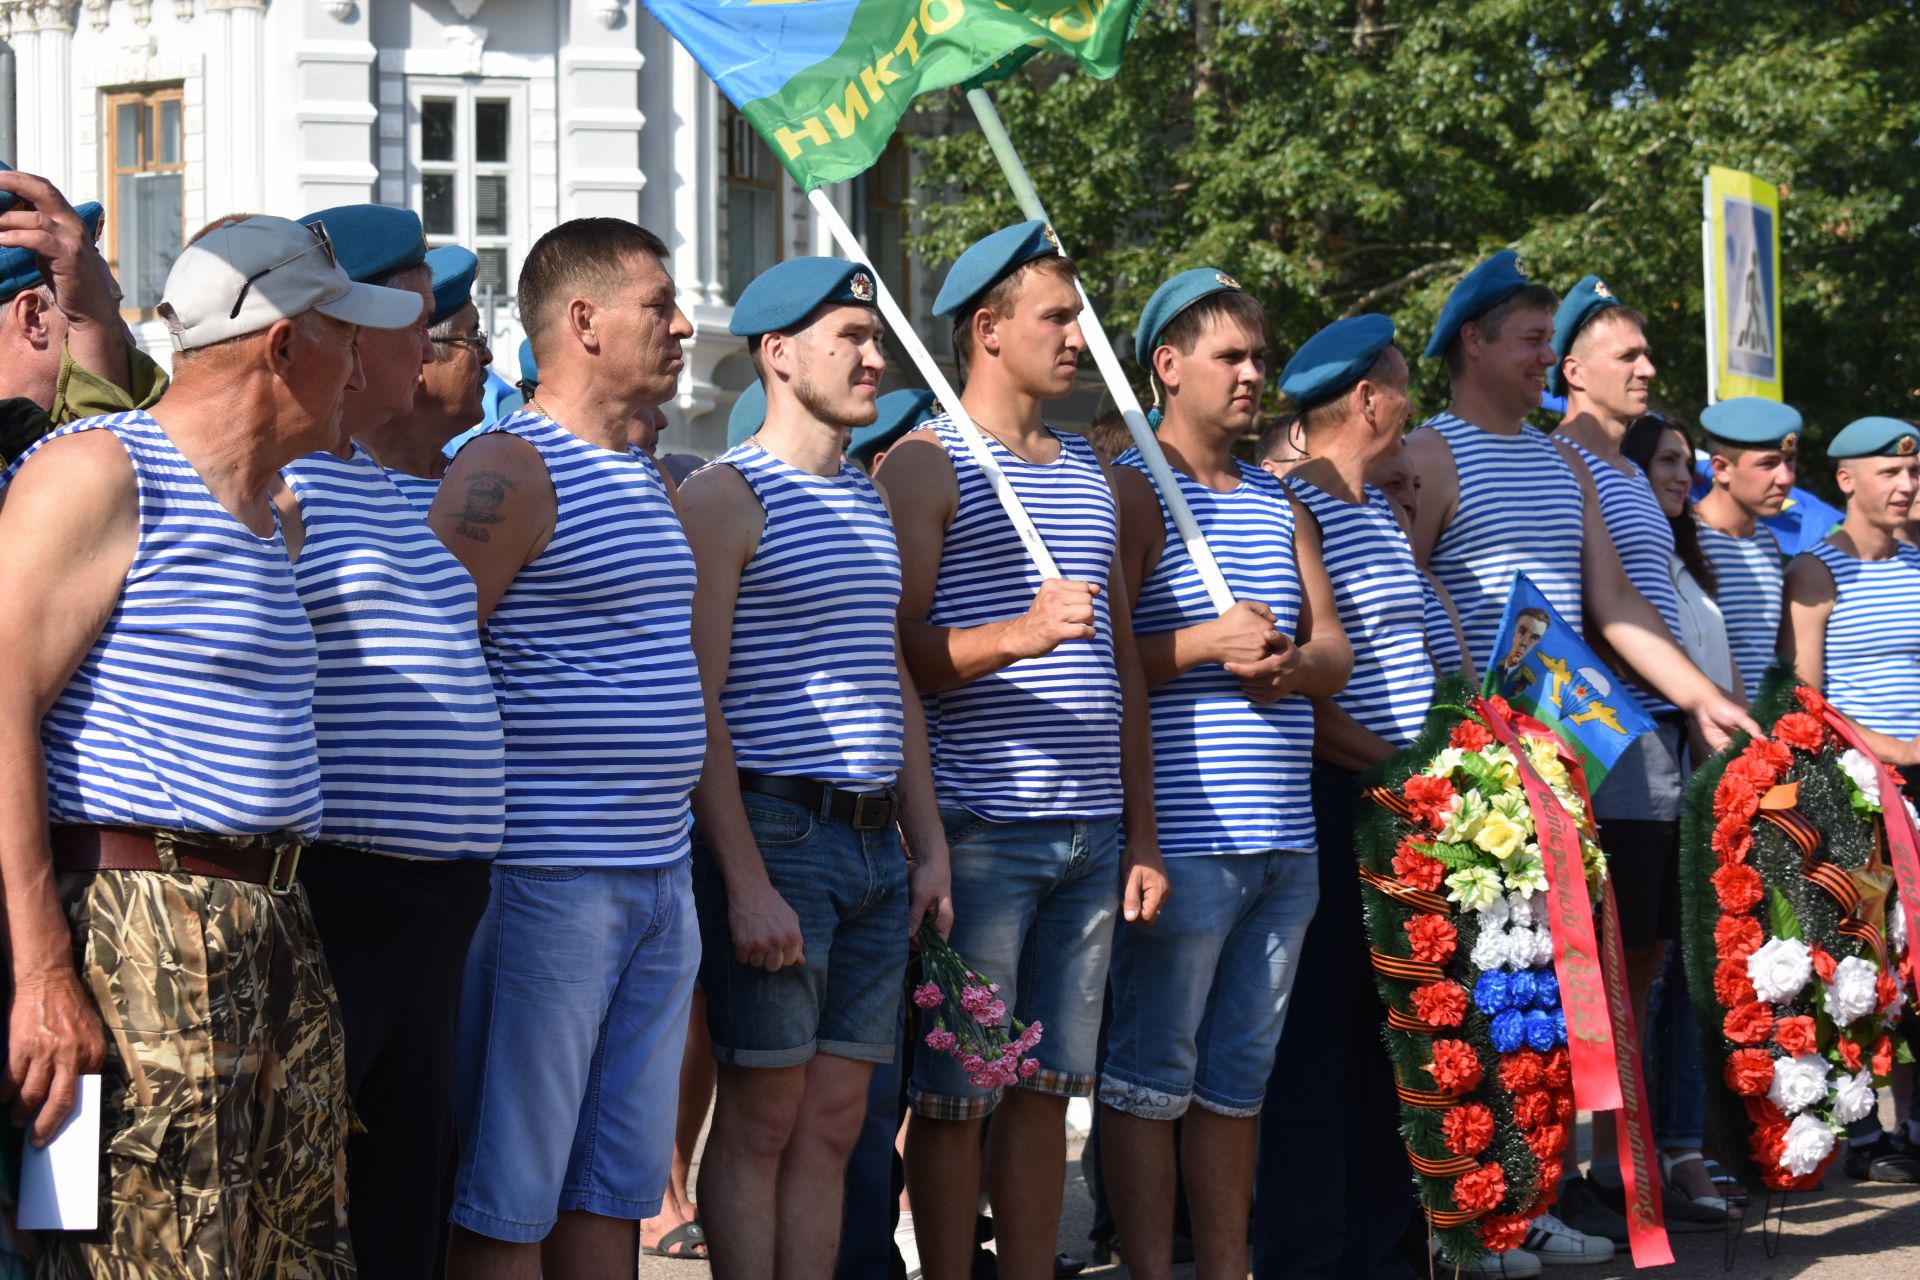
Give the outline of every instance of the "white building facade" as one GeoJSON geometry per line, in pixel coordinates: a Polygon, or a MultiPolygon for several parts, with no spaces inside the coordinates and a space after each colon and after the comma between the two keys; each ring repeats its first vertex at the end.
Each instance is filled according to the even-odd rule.
{"type": "MultiPolygon", "coordinates": [[[[600,214],[632,219],[664,237],[683,305],[697,329],[664,446],[675,451],[718,452],[727,408],[752,375],[740,342],[726,332],[732,301],[746,281],[781,257],[835,251],[801,193],[691,59],[634,0],[0,0],[0,74],[11,64],[12,104],[0,99],[0,148],[12,132],[15,166],[51,177],[73,201],[100,200],[108,210],[103,245],[124,286],[127,317],[144,346],[164,362],[168,343],[152,309],[183,238],[223,214],[260,211],[295,217],[343,203],[379,202],[420,212],[431,243],[465,243],[481,257],[478,294],[500,373],[512,382],[521,332],[511,293],[526,251],[542,233],[564,219],[600,214]]],[[[911,315],[925,316],[934,282],[906,253],[908,155],[898,139],[875,170],[832,194],[911,315]]],[[[922,324],[923,334],[943,349],[938,324],[922,324]]]]}

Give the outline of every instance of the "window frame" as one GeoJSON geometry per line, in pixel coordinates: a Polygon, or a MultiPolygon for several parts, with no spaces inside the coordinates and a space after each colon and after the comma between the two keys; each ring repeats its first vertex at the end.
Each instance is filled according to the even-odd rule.
{"type": "Polygon", "coordinates": [[[791,256],[786,224],[789,214],[787,173],[765,141],[732,103],[723,100],[720,121],[722,207],[726,210],[727,224],[722,242],[726,252],[723,287],[730,306],[740,293],[732,287],[735,265],[732,260],[733,232],[733,192],[737,189],[770,193],[774,215],[773,260],[756,265],[755,276],[791,256]],[[760,166],[740,164],[746,157],[757,157],[760,166]]]}
{"type": "MultiPolygon", "coordinates": [[[[117,282],[126,279],[119,256],[119,230],[125,211],[121,206],[120,181],[125,176],[144,173],[182,173],[183,197],[186,154],[184,82],[173,81],[126,86],[102,92],[101,152],[103,223],[99,246],[117,282]],[[118,123],[120,108],[138,104],[148,116],[139,143],[143,153],[158,137],[163,105],[169,102],[177,105],[178,135],[177,162],[153,160],[142,154],[130,168],[119,164],[118,123]]],[[[120,307],[121,317],[130,322],[145,322],[156,318],[156,305],[120,307]]],[[[187,235],[183,200],[182,223],[175,246],[183,245],[187,235]]]]}
{"type": "Polygon", "coordinates": [[[458,243],[485,260],[488,251],[499,250],[504,254],[501,290],[495,299],[497,307],[512,304],[519,267],[524,257],[530,223],[529,138],[530,120],[528,82],[522,79],[407,75],[406,80],[406,185],[408,206],[421,216],[429,248],[458,243]],[[454,104],[454,160],[427,160],[424,155],[424,104],[431,100],[451,100],[454,104]],[[478,158],[476,128],[478,103],[504,101],[508,107],[508,136],[504,160],[483,161],[478,158]],[[452,232],[426,228],[425,179],[428,174],[453,174],[455,201],[452,232]],[[505,188],[506,232],[480,233],[476,208],[479,178],[501,177],[505,188]]]}

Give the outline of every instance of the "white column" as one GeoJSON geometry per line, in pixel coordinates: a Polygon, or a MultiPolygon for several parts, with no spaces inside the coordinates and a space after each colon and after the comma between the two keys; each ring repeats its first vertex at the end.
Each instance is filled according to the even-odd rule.
{"type": "Polygon", "coordinates": [[[229,33],[231,28],[230,0],[205,0],[203,23],[204,199],[207,220],[237,212],[259,212],[235,196],[231,141],[235,115],[232,85],[229,33]]]}
{"type": "Polygon", "coordinates": [[[39,134],[44,109],[42,105],[37,26],[30,0],[0,0],[0,34],[4,34],[14,54],[16,98],[15,115],[17,155],[9,158],[10,163],[30,172],[41,172],[39,134]]]}
{"type": "Polygon", "coordinates": [[[674,42],[669,73],[672,92],[671,133],[672,174],[653,177],[673,182],[672,227],[674,278],[683,296],[701,303],[724,305],[724,284],[719,278],[719,207],[717,162],[721,143],[717,136],[716,90],[685,48],[674,42]]]}
{"type": "Polygon", "coordinates": [[[229,113],[224,126],[229,138],[229,195],[235,209],[256,212],[265,211],[265,122],[264,23],[267,0],[229,0],[227,87],[229,113]]]}
{"type": "Polygon", "coordinates": [[[72,98],[71,55],[76,5],[69,0],[43,0],[34,7],[38,30],[36,97],[24,114],[29,120],[38,115],[36,171],[63,189],[70,185],[72,130],[75,110],[72,98]]]}

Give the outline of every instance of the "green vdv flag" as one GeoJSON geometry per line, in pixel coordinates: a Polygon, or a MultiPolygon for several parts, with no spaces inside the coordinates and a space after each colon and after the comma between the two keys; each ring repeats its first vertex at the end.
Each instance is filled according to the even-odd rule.
{"type": "Polygon", "coordinates": [[[648,8],[719,86],[805,190],[851,178],[873,166],[909,103],[918,94],[1002,74],[1035,52],[1049,50],[1070,56],[1091,75],[1108,79],[1118,71],[1127,38],[1145,0],[645,0],[648,8]]]}

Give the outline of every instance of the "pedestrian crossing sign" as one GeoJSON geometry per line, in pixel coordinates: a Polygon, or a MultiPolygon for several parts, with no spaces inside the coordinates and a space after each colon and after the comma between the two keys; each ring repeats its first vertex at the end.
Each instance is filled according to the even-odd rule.
{"type": "Polygon", "coordinates": [[[1710,402],[1741,396],[1757,396],[1779,401],[1784,399],[1782,348],[1779,207],[1778,188],[1747,173],[1715,166],[1706,173],[1703,253],[1706,281],[1710,402]]]}

